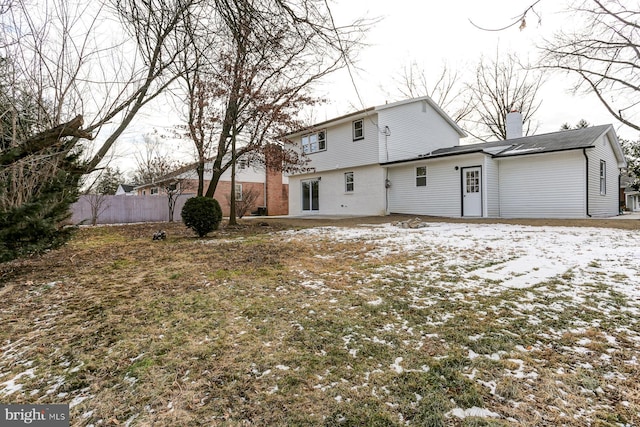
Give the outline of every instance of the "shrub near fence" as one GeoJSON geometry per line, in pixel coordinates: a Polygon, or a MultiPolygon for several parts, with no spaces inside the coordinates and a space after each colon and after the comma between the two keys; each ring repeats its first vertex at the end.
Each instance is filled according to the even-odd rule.
{"type": "MultiPolygon", "coordinates": [[[[120,195],[116,196],[105,196],[97,221],[98,224],[112,224],[146,222],[165,222],[169,221],[169,214],[168,201],[167,197],[163,195],[143,196],[133,196],[120,195]]],[[[81,196],[79,200],[71,206],[72,215],[71,220],[73,224],[91,224],[92,220],[92,211],[89,196],[81,196]]],[[[173,221],[181,221],[180,217],[180,213],[186,200],[194,196],[192,195],[181,195],[177,198],[173,221]]]]}

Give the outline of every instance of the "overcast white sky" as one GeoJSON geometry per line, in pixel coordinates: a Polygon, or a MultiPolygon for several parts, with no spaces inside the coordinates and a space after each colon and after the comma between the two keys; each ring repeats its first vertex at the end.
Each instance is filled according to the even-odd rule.
{"type": "MultiPolygon", "coordinates": [[[[370,46],[360,53],[359,70],[355,74],[355,82],[362,99],[361,104],[346,72],[340,72],[323,89],[331,103],[322,113],[322,120],[343,114],[357,107],[362,108],[393,101],[399,98],[397,79],[406,65],[415,62],[429,72],[437,73],[445,62],[451,67],[472,76],[481,54],[495,59],[496,49],[503,53],[517,53],[521,60],[534,60],[537,54],[536,46],[555,32],[575,24],[564,11],[569,0],[541,0],[533,9],[540,15],[541,23],[533,12],[528,13],[526,30],[520,31],[517,26],[498,32],[483,31],[474,27],[468,20],[486,28],[499,28],[511,23],[536,0],[458,0],[440,1],[388,0],[336,0],[332,7],[338,24],[358,16],[379,17],[383,19],[368,33],[367,40],[370,46]]],[[[618,125],[594,96],[577,96],[569,93],[574,78],[559,74],[549,75],[540,95],[542,105],[537,115],[539,123],[538,133],[557,131],[564,122],[574,124],[583,118],[593,125],[612,123],[622,137],[637,138],[637,133],[618,125]]]]}
{"type": "MultiPolygon", "coordinates": [[[[472,77],[481,54],[495,59],[496,49],[503,53],[517,53],[521,60],[534,60],[537,54],[536,46],[555,32],[576,24],[564,11],[569,0],[541,0],[535,8],[541,19],[531,12],[527,15],[527,28],[521,32],[517,25],[504,31],[494,32],[483,31],[473,26],[469,20],[483,27],[499,28],[513,21],[536,0],[459,0],[437,1],[397,0],[334,0],[331,6],[337,25],[343,24],[359,17],[382,18],[368,33],[366,39],[368,46],[360,52],[357,69],[353,75],[360,99],[346,70],[334,74],[318,89],[318,93],[329,100],[328,104],[314,112],[315,121],[323,121],[357,110],[401,99],[396,80],[401,75],[403,67],[415,62],[430,74],[439,72],[444,64],[472,77]]],[[[621,138],[638,139],[638,132],[619,126],[593,95],[571,95],[570,90],[575,78],[560,74],[550,74],[539,95],[542,105],[536,116],[539,123],[537,133],[556,132],[565,121],[573,125],[583,118],[593,125],[613,123],[621,138]]],[[[137,120],[139,124],[128,131],[124,140],[141,140],[141,134],[156,129],[171,129],[170,124],[176,116],[164,105],[147,108],[137,120]]],[[[168,143],[171,152],[189,161],[192,149],[188,141],[168,143]]],[[[130,145],[122,144],[117,150],[119,158],[131,158],[133,150],[130,145]]]]}

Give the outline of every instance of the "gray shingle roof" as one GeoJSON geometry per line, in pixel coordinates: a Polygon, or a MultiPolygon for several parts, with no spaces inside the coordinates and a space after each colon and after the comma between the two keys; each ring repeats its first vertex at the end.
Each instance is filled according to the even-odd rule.
{"type": "Polygon", "coordinates": [[[498,158],[510,157],[531,154],[545,153],[579,149],[592,147],[597,139],[606,132],[610,125],[602,125],[593,127],[562,131],[512,139],[483,143],[462,145],[438,149],[417,157],[420,159],[424,159],[483,152],[498,158]]]}

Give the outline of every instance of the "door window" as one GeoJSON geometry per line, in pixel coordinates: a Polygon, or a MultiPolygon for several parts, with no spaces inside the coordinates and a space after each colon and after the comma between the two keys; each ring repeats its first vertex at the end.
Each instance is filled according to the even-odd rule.
{"type": "Polygon", "coordinates": [[[479,171],[476,170],[472,171],[466,171],[466,193],[480,193],[480,178],[479,171]]]}

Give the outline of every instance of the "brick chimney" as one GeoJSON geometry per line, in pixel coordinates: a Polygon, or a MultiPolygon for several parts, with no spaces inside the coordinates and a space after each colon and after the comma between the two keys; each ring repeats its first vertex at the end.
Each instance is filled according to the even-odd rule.
{"type": "Polygon", "coordinates": [[[283,184],[282,159],[281,148],[276,145],[272,145],[265,152],[265,168],[266,172],[265,193],[265,205],[267,209],[267,215],[288,215],[288,184],[283,184]]]}
{"type": "Polygon", "coordinates": [[[517,111],[512,111],[506,115],[506,135],[507,139],[519,138],[523,136],[523,127],[522,114],[517,111]]]}

